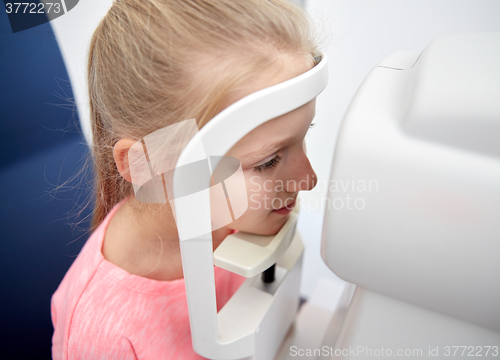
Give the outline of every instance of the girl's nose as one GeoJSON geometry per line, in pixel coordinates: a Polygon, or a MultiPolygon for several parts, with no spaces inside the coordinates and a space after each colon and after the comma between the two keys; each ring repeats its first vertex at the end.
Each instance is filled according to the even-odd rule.
{"type": "Polygon", "coordinates": [[[303,152],[299,161],[297,161],[293,176],[290,180],[287,181],[287,192],[309,191],[313,189],[316,185],[317,181],[317,177],[314,171],[306,154],[303,152]]]}

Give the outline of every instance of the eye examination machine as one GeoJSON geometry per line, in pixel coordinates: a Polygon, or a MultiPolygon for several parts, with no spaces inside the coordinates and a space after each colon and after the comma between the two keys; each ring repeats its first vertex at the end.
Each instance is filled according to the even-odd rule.
{"type": "Polygon", "coordinates": [[[249,95],[222,111],[194,136],[180,156],[173,177],[176,218],[179,231],[193,345],[196,352],[209,359],[373,358],[403,357],[418,358],[464,358],[473,354],[487,359],[499,356],[500,332],[500,33],[472,33],[445,36],[434,40],[420,55],[402,51],[391,55],[374,67],[360,87],[345,116],[337,140],[330,181],[346,181],[353,178],[376,182],[376,190],[364,193],[362,209],[335,208],[335,191],[328,192],[321,243],[321,255],[326,265],[346,283],[336,291],[324,291],[322,299],[307,302],[299,309],[299,289],[304,246],[296,229],[298,206],[291,212],[288,220],[276,236],[263,237],[239,232],[228,236],[214,253],[212,249],[210,195],[224,197],[233,210],[240,207],[232,202],[241,179],[236,166],[212,183],[210,190],[194,192],[187,189],[181,168],[189,163],[205,161],[209,170],[207,179],[214,176],[222,158],[242,137],[261,124],[297,108],[319,95],[327,85],[327,57],[322,53],[315,67],[300,76],[249,95]],[[213,268],[214,264],[248,278],[223,308],[217,313],[213,268]],[[191,223],[193,200],[197,205],[198,224],[191,223]]]}

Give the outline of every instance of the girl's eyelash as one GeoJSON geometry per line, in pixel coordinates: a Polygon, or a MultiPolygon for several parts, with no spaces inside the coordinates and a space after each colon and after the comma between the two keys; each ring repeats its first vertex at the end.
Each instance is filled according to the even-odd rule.
{"type": "Polygon", "coordinates": [[[311,123],[308,130],[306,134],[307,136],[309,134],[309,130],[311,130],[315,125],[315,123],[311,123]]]}
{"type": "MultiPolygon", "coordinates": [[[[260,165],[254,167],[254,170],[260,173],[264,171],[268,170],[274,167],[278,164],[281,159],[281,156],[277,155],[275,157],[268,161],[260,165]]],[[[315,123],[311,123],[308,130],[309,130],[315,126],[315,123]]]]}
{"type": "Polygon", "coordinates": [[[255,170],[260,173],[261,172],[268,170],[274,167],[278,164],[281,159],[281,156],[277,155],[275,157],[268,161],[260,165],[254,167],[255,170]]]}

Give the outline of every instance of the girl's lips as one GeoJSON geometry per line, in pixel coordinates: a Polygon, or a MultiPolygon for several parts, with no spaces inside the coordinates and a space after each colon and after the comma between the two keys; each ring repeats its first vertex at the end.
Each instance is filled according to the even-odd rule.
{"type": "Polygon", "coordinates": [[[286,215],[286,214],[290,213],[295,205],[296,201],[296,199],[291,203],[282,208],[273,210],[272,212],[282,215],[286,215]]]}

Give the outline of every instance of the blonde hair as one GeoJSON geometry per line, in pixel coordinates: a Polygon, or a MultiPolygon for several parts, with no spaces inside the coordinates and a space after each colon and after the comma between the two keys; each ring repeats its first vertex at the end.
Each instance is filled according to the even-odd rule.
{"type": "Polygon", "coordinates": [[[92,127],[95,186],[95,206],[92,222],[92,230],[100,224],[116,203],[134,193],[132,185],[119,174],[113,156],[113,147],[120,138],[127,138],[137,140],[156,130],[186,119],[195,118],[199,129],[227,105],[228,99],[258,74],[280,68],[279,55],[311,56],[311,64],[318,50],[307,15],[302,9],[286,0],[117,0],[97,27],[91,39],[88,67],[88,76],[92,127]],[[213,73],[209,81],[202,81],[209,73],[213,73]]]}

